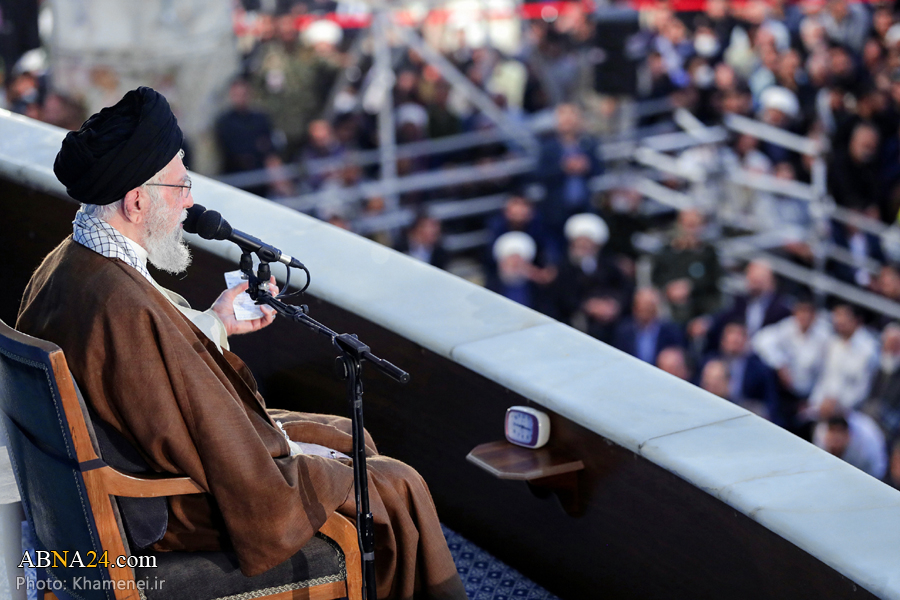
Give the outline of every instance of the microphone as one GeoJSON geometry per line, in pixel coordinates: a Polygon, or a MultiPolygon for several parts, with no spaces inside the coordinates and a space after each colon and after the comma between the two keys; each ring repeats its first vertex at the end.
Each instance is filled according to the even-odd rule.
{"type": "Polygon", "coordinates": [[[262,262],[280,262],[290,267],[299,268],[305,268],[303,264],[295,258],[283,253],[278,249],[261,241],[255,237],[232,228],[219,212],[207,209],[200,205],[195,204],[187,210],[188,215],[183,225],[185,231],[198,234],[201,238],[209,240],[223,240],[230,241],[238,245],[243,251],[256,253],[262,262]]]}

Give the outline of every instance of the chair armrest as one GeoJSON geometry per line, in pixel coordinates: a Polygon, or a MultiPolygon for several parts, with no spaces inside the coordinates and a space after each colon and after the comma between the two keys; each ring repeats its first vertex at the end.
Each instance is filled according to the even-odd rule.
{"type": "Polygon", "coordinates": [[[346,592],[349,600],[362,600],[362,589],[361,560],[357,530],[353,521],[335,511],[320,528],[319,532],[331,539],[340,547],[344,555],[347,578],[347,588],[346,592]]]}
{"type": "Polygon", "coordinates": [[[101,480],[105,492],[111,495],[126,497],[142,497],[147,498],[202,493],[207,491],[189,477],[165,475],[147,474],[137,475],[123,473],[109,466],[105,466],[95,470],[97,477],[101,480]]]}

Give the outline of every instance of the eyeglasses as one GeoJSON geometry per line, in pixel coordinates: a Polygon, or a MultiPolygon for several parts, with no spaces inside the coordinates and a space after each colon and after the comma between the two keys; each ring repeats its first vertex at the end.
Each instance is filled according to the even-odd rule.
{"type": "Polygon", "coordinates": [[[150,183],[144,185],[152,186],[182,188],[181,194],[181,198],[184,199],[189,195],[192,187],[192,182],[189,180],[187,180],[186,184],[182,185],[174,184],[150,183]]]}

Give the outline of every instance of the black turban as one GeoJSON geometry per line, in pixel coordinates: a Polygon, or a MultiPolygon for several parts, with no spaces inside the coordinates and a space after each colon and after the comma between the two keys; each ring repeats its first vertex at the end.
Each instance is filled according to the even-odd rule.
{"type": "Polygon", "coordinates": [[[143,184],[150,179],[173,159],[183,145],[183,135],[166,99],[152,88],[140,87],[129,92],[114,106],[105,108],[85,121],[80,130],[66,135],[54,164],[54,171],[59,181],[66,186],[68,194],[77,201],[88,204],[107,205],[123,198],[127,192],[143,184]]]}

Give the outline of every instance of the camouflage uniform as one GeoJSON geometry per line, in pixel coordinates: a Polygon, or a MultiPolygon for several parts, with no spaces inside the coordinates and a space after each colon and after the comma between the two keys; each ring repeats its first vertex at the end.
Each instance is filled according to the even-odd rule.
{"type": "Polygon", "coordinates": [[[308,123],[320,114],[337,70],[336,66],[318,57],[312,49],[298,45],[292,48],[277,40],[273,40],[260,50],[258,65],[253,70],[253,85],[259,104],[269,115],[275,128],[285,135],[287,143],[282,156],[287,160],[294,159],[304,140],[308,123]]]}

